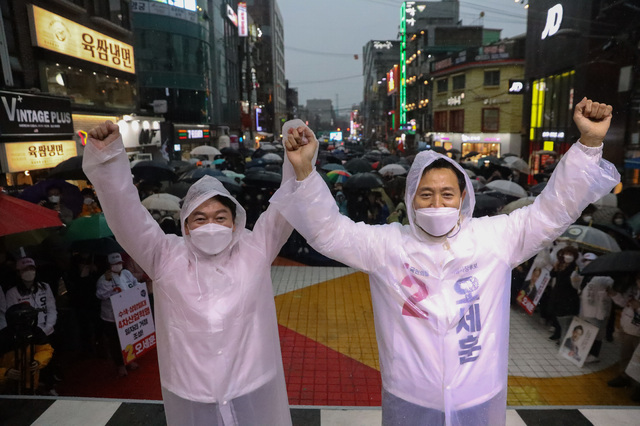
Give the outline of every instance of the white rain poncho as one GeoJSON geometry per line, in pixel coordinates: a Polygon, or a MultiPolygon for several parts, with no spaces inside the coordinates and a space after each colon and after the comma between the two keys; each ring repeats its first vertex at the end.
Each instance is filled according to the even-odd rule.
{"type": "Polygon", "coordinates": [[[119,243],[153,280],[159,366],[167,416],[170,424],[176,424],[189,415],[191,424],[197,424],[202,418],[209,424],[236,425],[286,425],[291,423],[281,357],[276,315],[270,273],[271,264],[292,231],[291,227],[275,209],[270,208],[260,216],[252,232],[245,228],[246,214],[243,208],[216,179],[206,176],[191,186],[185,198],[180,215],[183,233],[185,219],[201,203],[217,195],[228,197],[236,203],[235,229],[230,245],[217,256],[205,255],[193,246],[189,236],[166,235],[139,200],[138,193],[132,182],[130,168],[122,141],[118,139],[102,150],[88,143],[84,152],[83,169],[95,187],[109,225],[119,243]]]}
{"type": "Polygon", "coordinates": [[[533,204],[506,215],[471,219],[475,201],[470,179],[453,160],[432,151],[418,153],[407,177],[406,202],[410,225],[393,224],[372,226],[355,222],[341,215],[324,181],[316,171],[301,182],[291,179],[285,182],[270,201],[308,241],[320,253],[369,274],[383,385],[383,424],[502,425],[506,420],[507,377],[511,269],[532,256],[549,244],[577,219],[584,208],[610,191],[620,179],[615,167],[601,158],[602,148],[591,149],[576,143],[560,162],[546,188],[533,204]],[[451,162],[465,175],[467,192],[461,207],[462,222],[459,231],[448,237],[432,238],[416,226],[413,198],[424,168],[439,157],[451,162]]]}

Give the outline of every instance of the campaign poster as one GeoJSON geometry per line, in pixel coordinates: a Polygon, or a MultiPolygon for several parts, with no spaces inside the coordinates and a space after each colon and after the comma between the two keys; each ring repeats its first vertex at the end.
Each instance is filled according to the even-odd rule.
{"type": "Polygon", "coordinates": [[[125,365],[129,364],[156,346],[156,340],[155,329],[146,284],[140,283],[131,289],[114,295],[111,298],[112,305],[117,326],[121,349],[125,365]]]}
{"type": "Polygon", "coordinates": [[[538,266],[534,263],[530,269],[524,282],[523,288],[519,293],[517,297],[517,301],[529,315],[533,314],[534,310],[543,294],[550,280],[550,268],[538,266]]]}
{"type": "Polygon", "coordinates": [[[561,340],[559,354],[579,367],[582,367],[596,338],[599,328],[577,317],[574,317],[565,336],[561,340]]]}

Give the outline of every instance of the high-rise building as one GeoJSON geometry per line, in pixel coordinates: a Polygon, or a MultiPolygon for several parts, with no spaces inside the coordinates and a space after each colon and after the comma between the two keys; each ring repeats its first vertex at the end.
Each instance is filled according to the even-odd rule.
{"type": "Polygon", "coordinates": [[[256,75],[260,85],[257,91],[257,110],[266,133],[273,133],[275,138],[279,138],[282,125],[286,120],[287,114],[284,51],[284,30],[282,16],[278,6],[276,0],[247,0],[247,9],[259,30],[260,41],[256,43],[253,52],[254,57],[259,66],[256,66],[256,75]]]}

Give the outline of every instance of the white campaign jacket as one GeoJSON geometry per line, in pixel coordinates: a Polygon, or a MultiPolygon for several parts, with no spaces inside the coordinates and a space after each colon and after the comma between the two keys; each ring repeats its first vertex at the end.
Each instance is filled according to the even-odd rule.
{"type": "Polygon", "coordinates": [[[38,321],[37,326],[48,336],[54,332],[54,327],[57,321],[57,310],[54,296],[48,284],[36,281],[34,284],[35,288],[27,294],[21,294],[16,286],[8,290],[6,296],[6,305],[7,309],[14,305],[21,303],[27,303],[35,309],[43,309],[38,314],[38,321]]]}
{"type": "Polygon", "coordinates": [[[630,306],[628,304],[630,300],[640,301],[640,289],[633,283],[631,288],[629,288],[624,294],[618,293],[612,297],[613,302],[623,308],[620,317],[620,326],[624,333],[635,336],[640,336],[640,309],[635,310],[630,306]]]}
{"type": "MultiPolygon", "coordinates": [[[[101,151],[90,142],[84,150],[83,169],[95,187],[109,226],[120,244],[153,280],[159,363],[162,386],[181,398],[199,402],[225,404],[242,395],[242,402],[276,411],[285,426],[291,422],[285,385],[270,272],[270,266],[293,229],[276,210],[271,208],[262,214],[253,231],[245,229],[246,213],[237,201],[231,196],[217,179],[207,176],[192,185],[184,200],[180,216],[184,235],[184,223],[189,214],[203,202],[217,195],[228,197],[236,203],[235,230],[229,247],[216,256],[206,255],[195,247],[188,236],[165,235],[158,224],[140,202],[137,191],[132,182],[130,168],[122,141],[118,139],[101,151]],[[279,391],[270,395],[268,401],[251,400],[251,392],[275,381],[279,391]]],[[[233,406],[236,411],[244,410],[240,403],[233,406]]],[[[250,423],[261,424],[259,416],[250,423]]]]}
{"type": "Polygon", "coordinates": [[[354,222],[340,214],[327,186],[316,171],[300,183],[294,179],[284,182],[271,201],[316,250],[332,258],[369,274],[383,385],[385,390],[406,401],[444,412],[447,425],[461,424],[455,411],[488,402],[489,425],[505,424],[506,413],[510,287],[511,269],[532,256],[554,240],[576,219],[587,205],[608,193],[620,179],[614,165],[601,159],[602,148],[590,148],[576,143],[559,163],[546,188],[533,204],[506,215],[471,219],[475,202],[470,179],[453,160],[432,151],[421,152],[416,157],[408,174],[405,200],[411,225],[392,224],[372,226],[354,222]],[[415,225],[413,199],[424,168],[437,158],[443,158],[455,164],[464,174],[468,191],[461,205],[462,222],[451,237],[432,238],[415,225]]]}
{"type": "Polygon", "coordinates": [[[105,321],[111,322],[115,322],[112,304],[110,298],[117,293],[128,290],[134,287],[139,283],[130,271],[123,269],[120,274],[112,273],[112,280],[107,280],[104,274],[98,279],[96,286],[96,296],[101,302],[101,307],[100,318],[105,321]]]}

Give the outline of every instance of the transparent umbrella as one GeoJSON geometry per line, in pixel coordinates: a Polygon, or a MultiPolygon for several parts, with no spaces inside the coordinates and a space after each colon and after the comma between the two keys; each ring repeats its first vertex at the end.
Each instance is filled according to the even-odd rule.
{"type": "Polygon", "coordinates": [[[563,241],[568,241],[576,243],[579,247],[590,250],[594,250],[604,252],[620,252],[620,247],[614,238],[601,230],[591,227],[579,225],[572,225],[557,239],[563,241]]]}
{"type": "Polygon", "coordinates": [[[520,198],[527,197],[527,193],[521,186],[514,182],[505,180],[496,180],[486,184],[487,187],[503,194],[520,198]]]}

